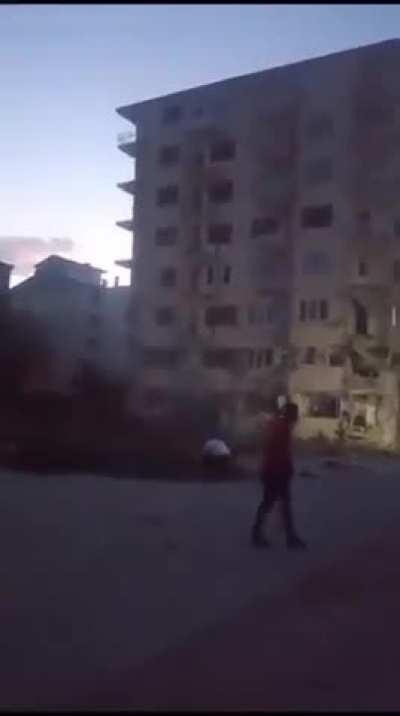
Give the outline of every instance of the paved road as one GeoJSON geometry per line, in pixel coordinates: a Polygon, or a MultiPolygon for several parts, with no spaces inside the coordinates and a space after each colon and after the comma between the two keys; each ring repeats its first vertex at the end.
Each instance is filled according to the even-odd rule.
{"type": "Polygon", "coordinates": [[[1,629],[0,708],[200,707],[277,708],[330,706],[338,708],[361,703],[367,693],[369,704],[399,706],[394,678],[399,638],[396,609],[399,602],[396,546],[399,542],[400,481],[398,463],[376,464],[373,469],[328,471],[318,480],[298,480],[295,487],[297,520],[312,545],[308,554],[286,554],[275,517],[270,524],[273,549],[266,555],[248,547],[248,532],[258,496],[258,485],[250,483],[212,485],[110,480],[91,477],[37,477],[0,473],[1,518],[0,523],[1,629]]]}

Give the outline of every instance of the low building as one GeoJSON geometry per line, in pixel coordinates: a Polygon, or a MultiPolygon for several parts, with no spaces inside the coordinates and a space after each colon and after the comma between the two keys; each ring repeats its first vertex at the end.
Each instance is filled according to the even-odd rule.
{"type": "Polygon", "coordinates": [[[130,318],[131,298],[130,287],[107,287],[101,280],[102,270],[89,265],[67,260],[57,256],[50,256],[35,267],[35,274],[10,290],[11,306],[28,311],[40,321],[48,341],[52,357],[51,365],[40,387],[68,394],[75,389],[77,378],[84,367],[92,367],[111,379],[125,382],[128,391],[134,379],[134,334],[130,318]]]}

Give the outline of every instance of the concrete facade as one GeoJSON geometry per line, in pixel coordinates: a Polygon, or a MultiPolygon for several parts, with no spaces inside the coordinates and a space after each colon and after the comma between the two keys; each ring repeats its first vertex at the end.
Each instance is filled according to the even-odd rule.
{"type": "Polygon", "coordinates": [[[400,160],[396,150],[400,133],[400,91],[396,74],[400,59],[400,40],[393,40],[209,85],[118,108],[118,113],[134,125],[136,134],[126,153],[135,160],[135,180],[119,185],[133,197],[133,217],[118,224],[132,232],[132,284],[138,307],[138,335],[142,348],[143,409],[152,390],[160,405],[183,379],[192,390],[205,391],[230,406],[226,410],[243,426],[282,392],[297,397],[303,414],[300,430],[305,438],[321,432],[333,437],[340,426],[359,427],[359,435],[393,447],[397,439],[396,415],[398,387],[396,364],[400,363],[400,160]]]}

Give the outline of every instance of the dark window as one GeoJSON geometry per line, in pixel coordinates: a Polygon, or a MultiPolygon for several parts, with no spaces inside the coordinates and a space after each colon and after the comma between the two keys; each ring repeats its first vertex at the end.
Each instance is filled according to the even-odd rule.
{"type": "Polygon", "coordinates": [[[394,261],[393,266],[393,278],[396,283],[399,283],[400,281],[400,259],[399,261],[398,259],[394,261]]]}
{"type": "Polygon", "coordinates": [[[214,203],[225,203],[232,200],[233,196],[233,182],[229,180],[216,183],[209,187],[208,192],[209,200],[214,203]]]}
{"type": "Polygon", "coordinates": [[[369,210],[361,210],[357,212],[357,219],[360,225],[364,226],[368,226],[370,224],[371,218],[371,214],[369,210]]]}
{"type": "Polygon", "coordinates": [[[169,166],[179,163],[180,149],[179,145],[165,145],[160,148],[158,158],[159,164],[163,166],[169,166]]]}
{"type": "Polygon", "coordinates": [[[269,235],[274,234],[278,231],[279,226],[277,220],[271,217],[261,217],[253,220],[251,227],[251,237],[254,238],[261,236],[269,235]]]}
{"type": "Polygon", "coordinates": [[[400,353],[396,352],[392,354],[391,361],[391,366],[396,367],[400,366],[400,353]]]}
{"type": "Polygon", "coordinates": [[[311,320],[316,320],[317,316],[317,301],[313,300],[308,302],[308,318],[311,320]]]}
{"type": "Polygon", "coordinates": [[[214,273],[213,269],[210,265],[207,269],[207,284],[211,284],[213,283],[214,273]]]}
{"type": "Polygon", "coordinates": [[[175,367],[178,361],[178,353],[175,349],[157,348],[148,348],[144,349],[143,358],[144,365],[147,367],[156,368],[171,368],[175,367]]]}
{"type": "Polygon", "coordinates": [[[396,236],[400,236],[400,219],[396,219],[394,223],[394,225],[393,230],[394,228],[394,233],[396,236]]]}
{"type": "Polygon", "coordinates": [[[214,224],[209,226],[208,233],[208,239],[209,243],[218,244],[226,244],[231,242],[232,236],[233,228],[231,224],[214,224]]]}
{"type": "Polygon", "coordinates": [[[236,146],[234,141],[228,140],[217,142],[211,146],[210,155],[210,160],[213,162],[222,161],[226,161],[234,159],[236,151],[236,146]]]}
{"type": "Polygon", "coordinates": [[[304,228],[322,228],[330,226],[333,220],[333,208],[331,204],[327,205],[317,206],[311,206],[303,208],[302,212],[301,223],[304,228]]]}
{"type": "Polygon", "coordinates": [[[318,394],[309,395],[309,416],[314,417],[321,417],[334,418],[338,417],[339,409],[339,402],[338,397],[327,394],[318,394]]]}
{"type": "Polygon", "coordinates": [[[320,319],[323,320],[327,320],[329,316],[329,306],[327,301],[325,300],[321,300],[320,303],[320,319]]]}
{"type": "Polygon", "coordinates": [[[271,349],[266,349],[264,352],[264,361],[266,366],[269,366],[273,364],[273,350],[271,349]]]}
{"type": "Polygon", "coordinates": [[[305,352],[304,359],[304,363],[308,365],[314,365],[316,361],[316,356],[317,352],[315,347],[308,347],[305,352]]]}
{"type": "Polygon", "coordinates": [[[305,165],[305,178],[309,185],[314,185],[328,181],[332,179],[332,161],[330,157],[325,157],[310,161],[305,165]]]}
{"type": "Polygon", "coordinates": [[[177,204],[179,195],[179,189],[177,185],[169,185],[158,189],[157,194],[157,205],[160,206],[172,205],[177,204]]]}
{"type": "Polygon", "coordinates": [[[160,280],[161,286],[166,287],[172,287],[176,286],[176,269],[172,267],[168,267],[161,270],[161,275],[160,280]]]}
{"type": "Polygon", "coordinates": [[[174,308],[170,307],[161,307],[156,310],[155,315],[155,320],[158,325],[163,326],[172,324],[175,321],[176,315],[174,308]]]}
{"type": "Polygon", "coordinates": [[[261,368],[262,367],[263,359],[263,351],[258,351],[256,355],[256,366],[257,368],[261,368]]]}
{"type": "Polygon", "coordinates": [[[155,243],[160,246],[169,246],[175,244],[177,239],[178,231],[177,227],[173,226],[169,226],[165,227],[160,227],[156,229],[155,236],[155,243]]]}
{"type": "Polygon", "coordinates": [[[330,366],[335,367],[340,367],[344,365],[345,363],[345,356],[344,351],[339,349],[334,349],[336,350],[333,350],[329,357],[329,362],[330,366]]]}
{"type": "Polygon", "coordinates": [[[360,303],[357,300],[353,299],[353,305],[355,313],[355,330],[356,334],[361,335],[368,335],[368,313],[365,307],[360,303]]]}
{"type": "Polygon", "coordinates": [[[360,277],[364,277],[368,275],[368,266],[365,260],[360,260],[358,264],[358,274],[360,277]]]}
{"type": "Polygon", "coordinates": [[[210,326],[237,325],[237,307],[228,305],[229,306],[211,306],[206,309],[205,316],[205,321],[206,325],[210,326]]]}
{"type": "Polygon", "coordinates": [[[227,284],[230,283],[231,277],[231,266],[230,268],[229,266],[224,268],[223,281],[223,282],[227,284]]]}
{"type": "Polygon", "coordinates": [[[203,364],[208,368],[232,368],[234,361],[234,351],[231,349],[209,349],[204,352],[203,357],[203,364]]]}
{"type": "Polygon", "coordinates": [[[306,127],[306,136],[309,141],[319,140],[333,136],[333,121],[331,116],[325,112],[321,112],[311,117],[306,127]]]}
{"type": "Polygon", "coordinates": [[[163,112],[162,117],[163,124],[173,124],[179,122],[182,116],[182,108],[178,105],[175,105],[164,108],[163,112]]]}
{"type": "Polygon", "coordinates": [[[299,317],[300,321],[306,321],[307,315],[307,306],[306,301],[302,300],[301,302],[300,300],[300,308],[299,317]]]}

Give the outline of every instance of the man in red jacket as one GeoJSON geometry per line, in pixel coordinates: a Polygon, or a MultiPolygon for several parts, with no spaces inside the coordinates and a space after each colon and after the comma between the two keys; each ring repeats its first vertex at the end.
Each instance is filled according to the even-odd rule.
{"type": "Polygon", "coordinates": [[[256,517],[252,531],[252,544],[257,547],[268,547],[269,543],[262,534],[262,527],[266,516],[276,502],[280,502],[282,517],[286,534],[287,548],[292,549],[304,549],[307,545],[297,536],[294,526],[292,513],[290,488],[293,475],[293,468],[291,438],[293,429],[298,419],[298,409],[296,404],[288,402],[268,424],[265,442],[261,475],[264,493],[262,501],[257,510],[256,517]]]}

